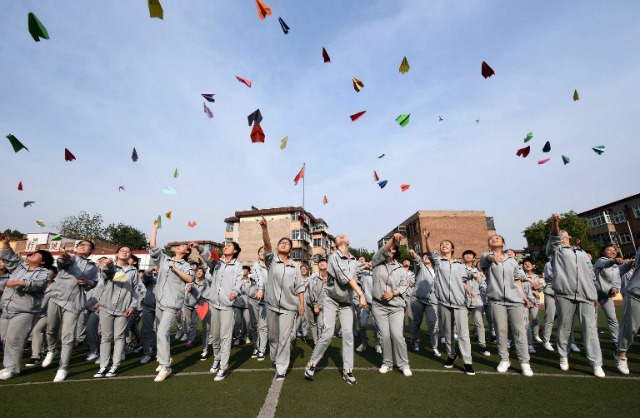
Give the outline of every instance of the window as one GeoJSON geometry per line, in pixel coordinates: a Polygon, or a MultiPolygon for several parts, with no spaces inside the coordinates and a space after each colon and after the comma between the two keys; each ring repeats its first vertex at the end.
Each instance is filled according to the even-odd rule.
{"type": "Polygon", "coordinates": [[[294,240],[302,240],[308,243],[312,242],[311,241],[311,237],[310,235],[307,231],[300,229],[296,229],[298,230],[292,230],[291,233],[291,239],[294,240]]]}
{"type": "Polygon", "coordinates": [[[414,251],[419,254],[422,252],[421,249],[421,244],[420,242],[416,242],[415,244],[414,242],[414,251]]]}
{"type": "Polygon", "coordinates": [[[618,234],[619,238],[621,244],[630,244],[632,243],[631,234],[628,232],[623,232],[625,233],[620,233],[618,234]]]}
{"type": "Polygon", "coordinates": [[[588,221],[592,227],[595,227],[603,225],[607,223],[611,223],[611,219],[610,212],[608,211],[603,211],[589,216],[588,221]]]}
{"type": "Polygon", "coordinates": [[[233,232],[234,228],[234,223],[230,222],[227,222],[226,225],[226,232],[233,232]]]}
{"type": "Polygon", "coordinates": [[[636,205],[638,206],[633,207],[633,211],[635,219],[636,218],[640,218],[640,205],[636,205]]]}
{"type": "Polygon", "coordinates": [[[225,238],[225,243],[228,243],[233,242],[233,238],[225,238]]]}
{"type": "Polygon", "coordinates": [[[624,214],[623,211],[615,211],[617,212],[613,212],[612,217],[614,225],[615,224],[623,223],[626,222],[626,219],[624,214]]]}
{"type": "Polygon", "coordinates": [[[313,246],[316,247],[321,247],[322,245],[322,239],[320,238],[317,238],[313,239],[313,246]]]}
{"type": "Polygon", "coordinates": [[[611,235],[611,233],[600,233],[602,234],[597,234],[593,236],[592,237],[592,241],[600,244],[601,245],[608,245],[613,243],[611,235]]]}
{"type": "Polygon", "coordinates": [[[300,248],[295,248],[291,250],[291,255],[290,255],[292,259],[302,259],[302,249],[300,248]]]}

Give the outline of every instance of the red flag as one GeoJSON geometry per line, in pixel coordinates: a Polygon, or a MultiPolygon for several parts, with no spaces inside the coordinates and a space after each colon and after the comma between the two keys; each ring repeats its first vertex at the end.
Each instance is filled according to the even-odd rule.
{"type": "Polygon", "coordinates": [[[220,257],[218,252],[214,249],[210,250],[210,257],[212,260],[216,260],[216,261],[220,260],[220,257]]]}
{"type": "Polygon", "coordinates": [[[366,111],[363,111],[359,112],[350,116],[350,117],[352,121],[353,122],[357,121],[366,111]]]}
{"type": "Polygon", "coordinates": [[[376,171],[374,169],[374,181],[379,181],[379,177],[376,171]]]}
{"type": "Polygon", "coordinates": [[[326,205],[328,203],[328,199],[326,195],[325,195],[323,199],[323,205],[326,205]]]}
{"type": "Polygon", "coordinates": [[[303,166],[296,176],[295,175],[294,181],[294,185],[297,185],[300,180],[303,179],[304,179],[304,164],[303,166]]]}
{"type": "Polygon", "coordinates": [[[23,191],[23,185],[21,181],[20,181],[18,186],[18,190],[21,191],[23,191]]]}
{"type": "Polygon", "coordinates": [[[401,191],[403,192],[407,191],[410,187],[410,185],[408,184],[402,184],[401,187],[401,191]]]}

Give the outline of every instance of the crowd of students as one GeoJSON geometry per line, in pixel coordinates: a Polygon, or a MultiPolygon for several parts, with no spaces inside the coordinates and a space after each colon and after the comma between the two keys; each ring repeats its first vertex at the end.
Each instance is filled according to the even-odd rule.
{"type": "Polygon", "coordinates": [[[78,242],[73,255],[65,253],[56,259],[45,249],[19,256],[9,247],[9,236],[0,235],[0,336],[3,346],[3,367],[0,380],[7,380],[20,374],[25,345],[30,334],[31,356],[24,366],[47,368],[60,358],[54,382],[65,381],[73,347],[85,337],[89,347],[88,361],[99,363],[94,378],[108,378],[118,375],[127,340],[137,340],[142,365],[157,359],[156,383],[171,375],[171,330],[176,327],[176,338],[193,348],[201,321],[202,361],[214,357],[210,371],[218,382],[229,376],[232,344],[252,343],[252,358],[262,362],[269,355],[278,381],[286,378],[292,347],[297,337],[310,337],[313,350],[304,372],[305,379],[314,380],[316,368],[337,332],[342,338],[342,377],[349,385],[358,383],[353,373],[354,353],[369,349],[367,330],[371,317],[376,352],[381,354],[380,373],[392,372],[394,364],[406,377],[411,376],[405,330],[411,334],[411,351],[421,351],[421,324],[426,319],[427,349],[440,358],[439,347],[446,347],[445,368],[452,368],[460,353],[466,375],[474,375],[469,320],[470,315],[481,356],[491,356],[486,343],[487,332],[496,340],[499,358],[496,370],[504,374],[511,366],[509,350],[513,342],[522,375],[533,376],[529,353],[535,353],[534,341],[554,352],[550,339],[555,320],[558,328],[556,344],[560,370],[569,370],[569,352],[578,350],[572,332],[575,315],[579,318],[587,358],[596,377],[605,377],[596,322],[597,306],[605,314],[616,352],[615,359],[619,373],[629,374],[626,353],[640,327],[640,249],[634,261],[620,258],[614,245],[606,245],[593,265],[589,254],[570,243],[571,236],[560,228],[560,217],[554,214],[546,251],[549,258],[541,281],[530,258],[518,262],[500,234],[488,238],[488,250],[478,258],[472,250],[463,251],[461,260],[455,259],[455,243],[444,239],[433,249],[429,231],[422,230],[425,252],[420,255],[410,250],[410,259],[399,261],[401,234],[394,234],[369,262],[349,254],[349,238],[342,234],[335,237],[335,251],[317,262],[318,271],[310,276],[308,266],[296,264],[291,258],[292,240],[283,236],[273,249],[266,219],[259,219],[263,243],[252,266],[244,266],[237,260],[242,248],[235,242],[227,242],[219,256],[194,243],[177,246],[172,257],[156,246],[158,223],[154,221],[150,242],[151,267],[142,272],[128,247],[119,248],[114,259],[104,257],[93,263],[89,258],[95,245],[86,239],[78,242]],[[612,299],[619,293],[624,295],[624,314],[619,324],[612,299]],[[544,333],[541,339],[538,309],[543,292],[545,309],[544,333]],[[194,248],[198,251],[202,264],[186,260],[194,248]],[[484,315],[490,327],[485,330],[484,315]]]}

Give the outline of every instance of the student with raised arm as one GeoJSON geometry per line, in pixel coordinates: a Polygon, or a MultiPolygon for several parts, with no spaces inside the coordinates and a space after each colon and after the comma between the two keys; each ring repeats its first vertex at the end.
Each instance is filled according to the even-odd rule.
{"type": "Polygon", "coordinates": [[[2,315],[0,319],[0,338],[4,341],[3,362],[4,369],[0,371],[0,380],[7,380],[17,376],[20,372],[21,361],[24,351],[24,345],[35,316],[39,312],[49,277],[48,269],[53,263],[53,256],[47,250],[39,250],[28,255],[25,262],[14,253],[9,244],[10,236],[2,234],[0,238],[0,257],[7,271],[10,275],[1,297],[2,315]]]}
{"type": "Polygon", "coordinates": [[[430,233],[424,228],[422,232],[426,240],[426,249],[431,256],[435,272],[436,294],[440,308],[440,313],[444,323],[445,339],[448,357],[444,367],[452,368],[457,357],[455,347],[454,333],[458,334],[458,346],[464,362],[464,370],[467,375],[475,375],[472,365],[471,345],[469,336],[468,319],[468,312],[465,301],[466,297],[474,298],[475,296],[465,282],[473,279],[473,275],[462,263],[453,257],[455,246],[450,240],[443,240],[440,244],[440,255],[436,250],[432,250],[429,237],[430,233]]]}
{"type": "Polygon", "coordinates": [[[482,313],[483,309],[483,302],[481,298],[481,287],[483,280],[474,264],[476,260],[476,253],[469,249],[463,252],[463,262],[468,270],[472,273],[473,279],[466,282],[474,297],[473,298],[469,297],[466,298],[466,305],[474,323],[474,327],[478,340],[480,353],[485,356],[491,356],[486,346],[486,338],[483,317],[482,313]]]}
{"type": "Polygon", "coordinates": [[[214,357],[214,361],[210,369],[210,373],[216,373],[215,381],[223,381],[228,374],[228,370],[234,324],[235,320],[233,305],[236,298],[241,293],[240,288],[243,275],[242,265],[237,259],[241,251],[240,245],[232,241],[226,243],[223,249],[222,256],[219,260],[212,260],[209,253],[200,244],[195,244],[201,256],[210,267],[211,274],[210,285],[203,296],[209,303],[209,312],[211,320],[210,332],[214,357]]]}
{"type": "Polygon", "coordinates": [[[435,272],[433,268],[429,257],[429,253],[424,252],[421,259],[414,250],[408,251],[413,259],[415,278],[414,290],[411,300],[413,315],[413,322],[411,331],[413,343],[413,350],[418,352],[420,344],[419,333],[422,322],[424,316],[427,322],[427,330],[430,342],[430,347],[433,351],[434,355],[439,357],[440,353],[438,349],[438,303],[435,293],[435,272]]]}
{"type": "Polygon", "coordinates": [[[183,307],[185,296],[185,283],[192,283],[195,275],[186,259],[192,250],[185,243],[174,248],[175,257],[169,257],[156,245],[157,239],[158,223],[156,219],[153,224],[150,242],[150,252],[151,264],[158,268],[157,283],[155,291],[156,301],[156,318],[155,316],[157,339],[157,358],[160,366],[155,370],[159,373],[153,381],[162,382],[171,374],[170,337],[170,331],[176,320],[178,313],[183,307]]]}
{"type": "Polygon", "coordinates": [[[627,355],[628,350],[632,344],[640,326],[640,249],[637,250],[634,262],[635,268],[625,287],[624,298],[624,311],[620,326],[618,338],[618,350],[616,357],[617,368],[620,373],[627,375],[629,374],[627,355]]]}
{"type": "Polygon", "coordinates": [[[399,254],[399,247],[402,236],[396,232],[386,244],[377,251],[371,262],[373,279],[372,294],[372,312],[379,330],[382,347],[382,364],[379,370],[380,373],[387,373],[393,369],[393,361],[395,352],[395,363],[407,378],[412,376],[409,364],[406,342],[403,333],[405,311],[408,285],[405,270],[396,259],[399,254]]]}
{"type": "Polygon", "coordinates": [[[510,324],[518,358],[520,363],[522,374],[527,377],[534,376],[530,364],[524,315],[524,307],[529,307],[529,301],[523,289],[521,281],[525,279],[524,274],[515,259],[503,251],[505,243],[503,237],[497,234],[491,236],[488,240],[490,251],[483,253],[480,262],[480,268],[484,271],[487,282],[487,295],[491,304],[491,311],[497,338],[497,342],[500,360],[496,370],[500,373],[505,373],[510,366],[508,343],[508,328],[510,324]]]}
{"type": "Polygon", "coordinates": [[[560,229],[560,215],[554,214],[551,219],[551,230],[546,250],[555,273],[553,286],[558,312],[558,327],[557,344],[560,357],[560,368],[564,371],[569,370],[568,354],[570,336],[575,314],[578,313],[580,322],[582,326],[583,338],[587,356],[596,377],[605,377],[602,367],[602,354],[598,336],[594,305],[597,298],[597,293],[594,281],[595,277],[592,264],[586,252],[579,248],[570,246],[571,237],[567,231],[560,229]]]}
{"type": "Polygon", "coordinates": [[[98,279],[98,269],[96,263],[89,259],[96,245],[91,241],[82,240],[75,245],[75,254],[63,253],[57,260],[58,274],[52,287],[47,316],[48,317],[47,338],[48,352],[42,364],[43,367],[48,367],[53,361],[57,354],[58,334],[61,334],[61,346],[59,367],[53,382],[60,382],[65,380],[67,376],[67,370],[70,360],[75,338],[75,333],[79,315],[86,308],[86,292],[97,285],[98,279]]]}
{"type": "Polygon", "coordinates": [[[291,350],[290,338],[292,329],[297,315],[304,315],[305,311],[304,300],[304,286],[300,269],[290,257],[293,242],[287,237],[280,238],[277,245],[277,254],[273,254],[266,220],[263,216],[258,222],[261,227],[264,246],[264,258],[268,273],[268,279],[266,285],[259,287],[259,292],[264,291],[267,313],[268,337],[270,348],[270,355],[276,369],[276,380],[284,380],[289,366],[291,350]]]}
{"type": "Polygon", "coordinates": [[[253,338],[254,349],[252,354],[252,358],[256,358],[259,362],[264,360],[268,341],[268,336],[267,317],[264,296],[264,289],[268,279],[268,270],[264,260],[264,248],[260,247],[258,251],[258,261],[255,262],[252,268],[251,275],[252,280],[255,281],[257,289],[255,296],[250,296],[249,303],[250,316],[253,338]]]}
{"type": "Polygon", "coordinates": [[[137,269],[134,265],[130,265],[128,261],[131,255],[131,250],[124,245],[116,251],[116,259],[115,263],[109,257],[101,268],[101,276],[103,280],[102,291],[98,297],[100,325],[102,335],[100,347],[100,369],[94,376],[95,378],[110,377],[116,377],[125,347],[125,333],[129,317],[133,314],[137,301],[137,295],[134,287],[137,280],[137,269]],[[112,341],[114,346],[113,350],[112,367],[107,370],[110,357],[112,341]]]}
{"type": "Polygon", "coordinates": [[[328,263],[326,258],[320,258],[318,262],[318,272],[314,273],[309,279],[309,283],[307,288],[306,307],[306,314],[309,324],[314,346],[318,343],[319,336],[322,334],[322,330],[324,326],[323,313],[323,304],[324,288],[329,278],[327,271],[328,263]]]}
{"type": "Polygon", "coordinates": [[[310,359],[305,369],[305,378],[313,380],[316,365],[322,358],[330,344],[334,333],[336,317],[339,317],[342,330],[343,380],[349,384],[358,384],[353,374],[354,356],[354,337],[353,333],[354,315],[352,303],[352,292],[356,293],[359,298],[360,307],[364,309],[367,305],[365,295],[357,283],[358,264],[356,258],[349,253],[349,241],[346,235],[337,235],[335,239],[336,251],[329,256],[327,273],[329,278],[324,290],[323,300],[324,324],[320,338],[314,349],[310,359]]]}
{"type": "Polygon", "coordinates": [[[620,292],[621,286],[621,276],[627,273],[633,267],[633,260],[625,260],[617,256],[617,248],[612,245],[605,245],[600,252],[600,257],[596,262],[594,268],[595,277],[596,277],[595,283],[598,294],[598,301],[607,319],[609,330],[611,334],[611,338],[615,346],[616,352],[618,349],[618,340],[619,326],[615,310],[613,298],[620,292]]]}

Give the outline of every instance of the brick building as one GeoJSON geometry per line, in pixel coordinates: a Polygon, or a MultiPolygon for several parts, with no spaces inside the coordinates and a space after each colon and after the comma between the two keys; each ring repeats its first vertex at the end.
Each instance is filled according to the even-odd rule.
{"type": "MultiPolygon", "coordinates": [[[[198,240],[194,241],[189,241],[171,242],[166,244],[164,247],[174,251],[176,247],[193,242],[202,246],[205,251],[209,251],[213,250],[217,251],[220,256],[222,255],[222,249],[224,244],[212,241],[206,240],[198,240]]],[[[188,258],[188,260],[193,261],[201,262],[202,261],[196,248],[194,248],[188,258]]]]}
{"type": "Polygon", "coordinates": [[[399,232],[406,238],[401,243],[419,253],[424,251],[422,229],[426,228],[431,234],[430,242],[436,250],[439,242],[446,239],[452,241],[455,246],[455,255],[459,258],[464,250],[470,249],[479,254],[487,250],[487,238],[496,232],[492,217],[487,217],[484,211],[417,211],[378,241],[378,248],[382,247],[394,233],[399,232]]]}
{"type": "Polygon", "coordinates": [[[633,257],[636,251],[640,237],[640,194],[636,194],[592,209],[578,214],[581,217],[586,218],[592,227],[591,234],[591,239],[595,242],[601,245],[612,244],[616,245],[621,253],[627,257],[633,257]]]}
{"type": "Polygon", "coordinates": [[[297,262],[309,264],[310,260],[329,253],[333,237],[328,232],[328,224],[321,218],[317,218],[300,207],[289,206],[269,209],[255,209],[244,211],[236,211],[234,216],[225,219],[226,227],[225,242],[234,241],[238,243],[242,249],[239,259],[242,264],[251,264],[256,261],[259,248],[263,245],[261,228],[258,221],[263,215],[267,221],[269,233],[274,250],[276,242],[283,237],[289,238],[294,242],[290,257],[297,262]]]}

